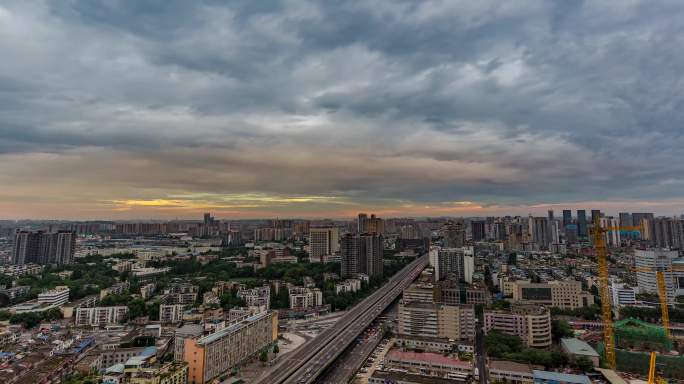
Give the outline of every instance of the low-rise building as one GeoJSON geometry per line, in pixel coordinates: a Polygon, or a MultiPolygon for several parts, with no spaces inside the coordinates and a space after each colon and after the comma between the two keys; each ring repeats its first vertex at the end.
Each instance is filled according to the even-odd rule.
{"type": "Polygon", "coordinates": [[[183,312],[185,308],[185,305],[179,304],[160,304],[159,318],[161,323],[164,324],[171,324],[180,322],[183,318],[183,312]]]}
{"type": "Polygon", "coordinates": [[[595,304],[593,294],[583,291],[581,282],[572,280],[570,281],[551,281],[547,283],[534,283],[516,282],[513,292],[513,300],[524,303],[542,305],[549,307],[557,307],[563,309],[575,309],[595,304]]]}
{"type": "Polygon", "coordinates": [[[126,368],[127,384],[186,384],[188,375],[188,367],[186,363],[182,362],[175,362],[160,366],[144,367],[132,369],[126,368]]]}
{"type": "Polygon", "coordinates": [[[584,357],[593,363],[595,367],[599,367],[599,356],[598,352],[589,345],[589,344],[582,340],[574,338],[562,338],[561,341],[561,347],[563,351],[570,355],[573,360],[584,357]]]}
{"type": "Polygon", "coordinates": [[[489,376],[492,381],[497,382],[502,382],[514,384],[530,384],[534,383],[534,377],[532,368],[527,364],[523,364],[510,361],[490,360],[489,363],[489,376]]]}
{"type": "Polygon", "coordinates": [[[467,379],[443,378],[444,377],[427,376],[419,374],[415,374],[393,371],[384,371],[376,370],[371,376],[368,381],[369,384],[386,384],[390,383],[395,384],[454,384],[467,382],[467,379]]]}
{"type": "Polygon", "coordinates": [[[13,301],[29,293],[31,289],[31,286],[16,286],[10,288],[0,289],[0,293],[6,294],[10,301],[13,301]]]}
{"type": "Polygon", "coordinates": [[[127,280],[126,282],[117,283],[110,287],[101,290],[100,293],[100,299],[102,299],[107,296],[110,295],[121,295],[130,288],[130,284],[127,280]]]}
{"type": "Polygon", "coordinates": [[[143,300],[146,300],[150,298],[154,295],[156,288],[155,284],[151,283],[150,283],[142,286],[141,285],[140,292],[141,296],[143,300]]]}
{"type": "Polygon", "coordinates": [[[444,353],[452,352],[453,351],[473,353],[474,351],[474,345],[473,340],[457,340],[441,337],[432,337],[409,335],[398,334],[395,341],[395,345],[400,348],[414,350],[419,350],[427,352],[444,353]]]}
{"type": "Polygon", "coordinates": [[[43,291],[42,293],[38,294],[37,300],[38,304],[50,306],[59,306],[68,302],[69,298],[70,291],[69,287],[65,286],[57,286],[55,289],[43,291]]]}
{"type": "Polygon", "coordinates": [[[542,348],[550,346],[552,342],[551,333],[551,320],[550,311],[543,306],[531,305],[514,304],[510,310],[488,310],[484,312],[484,329],[486,334],[494,330],[520,337],[525,346],[542,348]]]}
{"type": "Polygon", "coordinates": [[[249,307],[253,307],[260,308],[264,310],[270,310],[270,286],[266,285],[265,286],[249,289],[242,289],[237,292],[237,297],[245,301],[245,304],[249,307]]]}
{"type": "Polygon", "coordinates": [[[87,325],[92,326],[98,326],[116,324],[123,322],[127,319],[128,311],[128,306],[110,306],[106,307],[80,307],[76,309],[75,318],[75,326],[83,326],[87,325]]]}
{"type": "Polygon", "coordinates": [[[436,376],[459,375],[465,378],[473,373],[473,366],[471,362],[467,361],[463,361],[440,354],[427,352],[422,353],[414,352],[407,352],[394,349],[385,355],[384,363],[386,367],[406,370],[411,373],[419,373],[436,376]]]}
{"type": "Polygon", "coordinates": [[[585,375],[578,375],[555,372],[535,370],[533,372],[535,384],[560,384],[558,383],[567,384],[592,384],[592,381],[585,375]]]}
{"type": "Polygon", "coordinates": [[[347,279],[342,282],[335,284],[336,294],[351,292],[351,293],[359,291],[361,288],[361,281],[357,279],[347,279]]]}
{"type": "Polygon", "coordinates": [[[288,291],[289,293],[290,309],[300,309],[317,307],[322,305],[323,303],[321,290],[317,288],[293,287],[289,287],[288,291]]]}
{"type": "Polygon", "coordinates": [[[629,286],[625,284],[613,282],[610,287],[611,291],[612,303],[613,307],[618,308],[625,306],[631,306],[636,305],[636,299],[637,289],[629,286]]]}

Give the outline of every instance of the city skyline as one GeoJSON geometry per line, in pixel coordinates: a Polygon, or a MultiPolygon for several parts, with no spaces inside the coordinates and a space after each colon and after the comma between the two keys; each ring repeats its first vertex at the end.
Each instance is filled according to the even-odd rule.
{"type": "Polygon", "coordinates": [[[683,120],[676,80],[684,67],[684,57],[677,50],[684,5],[677,3],[606,2],[525,2],[519,3],[442,1],[357,3],[295,2],[58,2],[37,1],[5,1],[0,6],[0,48],[7,58],[0,65],[0,219],[192,219],[209,210],[219,218],[351,218],[363,211],[386,217],[544,215],[548,209],[599,209],[613,215],[623,211],[673,216],[684,213],[684,164],[679,160],[684,141],[679,124],[683,120]]]}

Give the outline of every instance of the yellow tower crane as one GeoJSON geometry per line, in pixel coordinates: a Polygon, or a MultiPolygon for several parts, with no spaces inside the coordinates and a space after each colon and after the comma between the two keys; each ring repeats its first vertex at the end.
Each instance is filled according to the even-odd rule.
{"type": "Polygon", "coordinates": [[[671,339],[669,319],[669,306],[667,294],[667,288],[665,280],[665,272],[671,272],[673,268],[660,268],[656,266],[654,267],[635,267],[632,269],[636,272],[643,272],[648,273],[655,272],[661,313],[663,327],[665,331],[667,338],[671,339]]]}
{"type": "Polygon", "coordinates": [[[598,217],[594,222],[591,232],[592,237],[597,259],[599,276],[599,291],[601,302],[602,321],[604,330],[604,342],[605,358],[610,368],[615,370],[616,366],[615,343],[613,324],[609,279],[607,250],[604,236],[607,232],[616,231],[638,231],[643,234],[643,226],[637,226],[601,227],[598,217]]]}
{"type": "Polygon", "coordinates": [[[651,352],[650,356],[650,360],[648,378],[648,384],[665,384],[668,382],[667,381],[660,377],[656,376],[656,354],[655,352],[651,352]]]}

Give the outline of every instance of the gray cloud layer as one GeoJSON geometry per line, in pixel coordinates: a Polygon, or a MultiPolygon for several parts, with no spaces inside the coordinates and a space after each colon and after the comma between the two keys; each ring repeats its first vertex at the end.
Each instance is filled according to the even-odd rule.
{"type": "MultiPolygon", "coordinates": [[[[536,1],[369,1],[333,2],[295,1],[14,1],[0,3],[0,184],[9,186],[0,195],[6,204],[23,205],[27,197],[44,200],[47,213],[51,202],[70,201],[96,211],[101,201],[166,198],[175,194],[244,194],[332,196],[354,204],[436,203],[454,201],[523,205],[551,202],[622,199],[632,200],[681,199],[684,165],[679,159],[684,142],[682,95],[684,6],[679,2],[600,1],[594,2],[536,1]]],[[[312,203],[307,210],[326,209],[312,203]]]]}

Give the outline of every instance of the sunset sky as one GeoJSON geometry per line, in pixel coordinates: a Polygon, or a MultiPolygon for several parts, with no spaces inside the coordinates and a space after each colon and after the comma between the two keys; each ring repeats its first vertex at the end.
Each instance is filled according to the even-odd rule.
{"type": "Polygon", "coordinates": [[[642,211],[668,215],[684,214],[684,3],[680,1],[333,1],[186,1],[5,0],[0,3],[0,219],[114,219],[197,218],[206,210],[221,218],[290,217],[350,217],[363,210],[385,216],[489,215],[538,213],[566,208],[642,211]]]}

